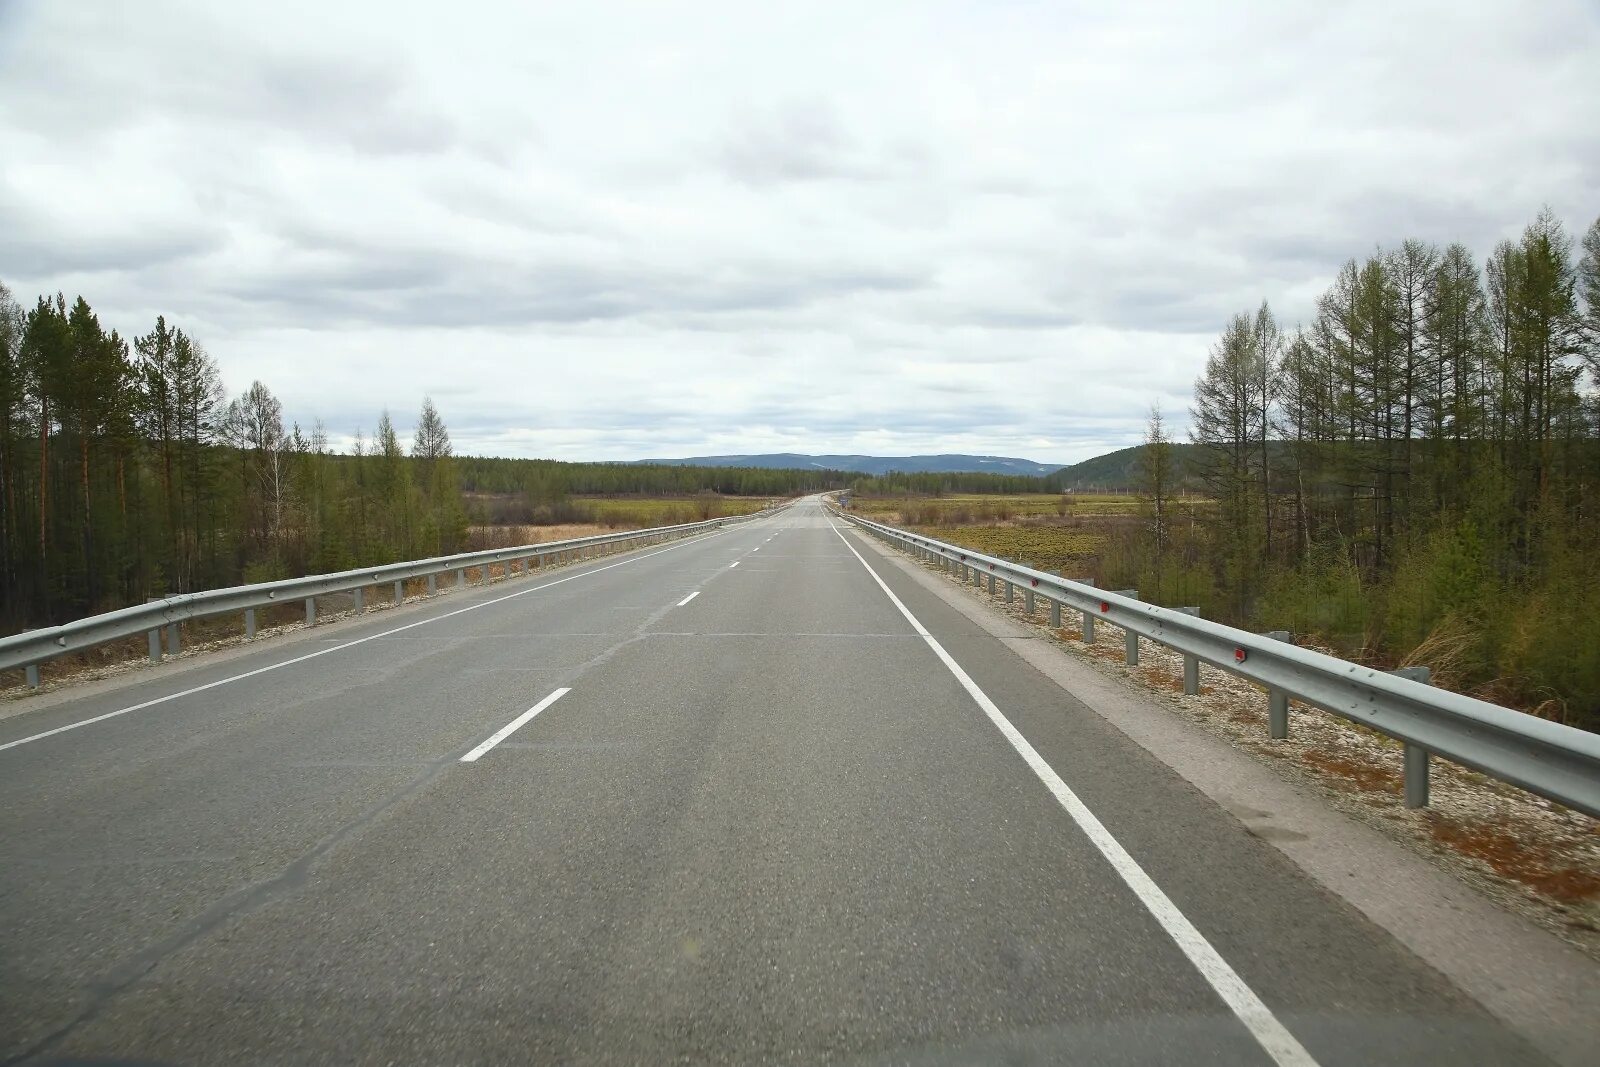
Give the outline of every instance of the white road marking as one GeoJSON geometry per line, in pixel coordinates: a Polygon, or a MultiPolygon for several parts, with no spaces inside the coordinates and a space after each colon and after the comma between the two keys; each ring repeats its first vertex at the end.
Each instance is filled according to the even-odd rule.
{"type": "Polygon", "coordinates": [[[16,740],[0,744],[0,751],[19,746],[184,697],[192,695],[412,629],[598,573],[683,547],[720,531],[714,531],[688,538],[668,547],[574,574],[544,584],[465,606],[455,610],[378,633],[173,693],[16,740]]]}
{"type": "Polygon", "coordinates": [[[739,564],[740,561],[735,561],[730,564],[730,569],[736,568],[739,564]]]}
{"type": "Polygon", "coordinates": [[[973,680],[910,611],[830,519],[829,524],[889,599],[929,646],[1048,789],[1092,843],[1271,1058],[1282,1067],[1317,1067],[1317,1062],[1150,877],[973,680]]]}
{"type": "Polygon", "coordinates": [[[562,697],[572,690],[569,686],[557,689],[531,708],[517,717],[478,746],[462,757],[459,762],[474,762],[562,697]]]}
{"type": "Polygon", "coordinates": [[[686,605],[700,594],[699,591],[692,592],[677,604],[676,606],[681,607],[686,605]]]}
{"type": "Polygon", "coordinates": [[[761,546],[757,546],[751,549],[752,552],[759,551],[761,546]]]}

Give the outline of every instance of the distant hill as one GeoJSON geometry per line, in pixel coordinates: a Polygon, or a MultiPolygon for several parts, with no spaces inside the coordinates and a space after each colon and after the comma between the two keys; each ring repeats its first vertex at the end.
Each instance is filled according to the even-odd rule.
{"type": "MultiPolygon", "coordinates": [[[[1052,488],[1082,491],[1130,491],[1138,482],[1138,463],[1147,445],[1137,445],[1108,453],[1060,469],[1050,474],[1047,481],[1052,488]]],[[[1180,480],[1190,476],[1195,445],[1175,442],[1171,445],[1180,480]]]]}
{"type": "Polygon", "coordinates": [[[784,453],[779,454],[705,456],[670,459],[651,459],[635,461],[641,463],[714,467],[748,467],[790,469],[821,469],[856,472],[871,475],[882,475],[890,472],[913,473],[973,472],[1041,477],[1058,470],[1056,466],[1018,458],[956,454],[885,457],[858,455],[815,455],[784,453]]]}

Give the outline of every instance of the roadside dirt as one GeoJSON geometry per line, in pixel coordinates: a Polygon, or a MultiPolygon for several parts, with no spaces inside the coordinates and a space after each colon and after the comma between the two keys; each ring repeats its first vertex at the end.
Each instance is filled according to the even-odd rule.
{"type": "MultiPolygon", "coordinates": [[[[1019,621],[1030,623],[1065,650],[1104,673],[1141,687],[1172,710],[1227,741],[1289,780],[1315,787],[1336,808],[1361,820],[1479,890],[1500,905],[1529,918],[1600,962],[1600,821],[1435,757],[1430,764],[1430,807],[1408,811],[1403,805],[1402,747],[1397,741],[1328,713],[1291,704],[1289,739],[1268,738],[1266,691],[1231,673],[1202,664],[1200,694],[1183,695],[1182,655],[1143,640],[1139,665],[1124,665],[1124,631],[1104,622],[1097,626],[1095,643],[1084,645],[1077,612],[1065,612],[1063,629],[1048,627],[1048,606],[1041,603],[1031,619],[1023,612],[1023,596],[1007,605],[1000,594],[990,598],[985,586],[981,594],[1019,621]]],[[[975,589],[932,564],[920,563],[973,594],[975,589]]]]}

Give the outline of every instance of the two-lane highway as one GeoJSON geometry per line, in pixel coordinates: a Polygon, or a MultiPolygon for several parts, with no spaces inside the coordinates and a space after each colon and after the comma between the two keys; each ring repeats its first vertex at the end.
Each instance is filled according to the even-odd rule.
{"type": "Polygon", "coordinates": [[[0,1009],[0,1062],[125,1058],[148,1062],[964,1063],[968,1062],[1539,1063],[1533,1049],[1135,745],[808,501],[775,516],[707,536],[376,616],[314,645],[285,645],[0,721],[0,1009]]]}

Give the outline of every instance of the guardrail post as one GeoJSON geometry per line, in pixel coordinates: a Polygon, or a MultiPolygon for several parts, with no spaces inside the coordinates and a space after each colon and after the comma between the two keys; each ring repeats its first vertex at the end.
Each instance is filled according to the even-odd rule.
{"type": "Polygon", "coordinates": [[[306,619],[306,625],[309,627],[315,625],[316,615],[316,603],[314,597],[309,597],[305,599],[306,619]]]}
{"type": "MultiPolygon", "coordinates": [[[[1130,629],[1125,629],[1125,664],[1129,666],[1139,665],[1139,649],[1137,633],[1130,629]]],[[[1136,589],[1115,590],[1117,594],[1137,599],[1138,593],[1136,589]]]]}
{"type": "MultiPolygon", "coordinates": [[[[1269,688],[1269,738],[1274,740],[1287,739],[1289,735],[1288,717],[1289,703],[1288,694],[1281,690],[1269,688]]],[[[1290,631],[1276,630],[1267,632],[1262,635],[1270,639],[1286,642],[1291,640],[1290,631]]]]}
{"type": "Polygon", "coordinates": [[[486,563],[481,566],[482,578],[482,584],[487,585],[492,581],[492,567],[490,563],[486,563]]]}
{"type": "MultiPolygon", "coordinates": [[[[1081,612],[1082,634],[1082,641],[1087,644],[1093,644],[1095,640],[1095,616],[1091,610],[1085,610],[1081,612]]],[[[1096,582],[1092,579],[1083,579],[1080,583],[1093,587],[1096,582]]]]}
{"type": "Polygon", "coordinates": [[[1004,583],[1004,596],[1005,602],[1010,603],[1014,601],[1014,583],[1007,579],[1004,583]]]}
{"type": "Polygon", "coordinates": [[[354,612],[360,614],[365,612],[365,604],[364,591],[360,586],[353,590],[354,604],[354,612]]]}
{"type": "Polygon", "coordinates": [[[431,596],[437,594],[437,575],[430,573],[427,577],[427,595],[431,596]]]}
{"type": "Polygon", "coordinates": [[[160,628],[149,630],[148,635],[149,658],[152,663],[160,663],[162,659],[161,635],[160,628]]]}
{"type": "Polygon", "coordinates": [[[40,673],[38,664],[28,664],[25,668],[25,676],[28,689],[35,689],[39,688],[40,682],[40,673]]]}
{"type": "Polygon", "coordinates": [[[1035,594],[1031,588],[1024,589],[1024,606],[1025,614],[1030,617],[1034,614],[1035,600],[1035,594]]]}
{"type": "MultiPolygon", "coordinates": [[[[1409,809],[1425,807],[1429,805],[1429,751],[1424,747],[1403,741],[1404,773],[1404,806],[1409,809]]],[[[1431,684],[1431,669],[1425,666],[1398,668],[1389,674],[1424,684],[1431,684]]]]}
{"type": "Polygon", "coordinates": [[[175,621],[167,624],[167,650],[170,655],[179,655],[181,651],[181,637],[179,624],[175,621]]]}
{"type": "Polygon", "coordinates": [[[990,595],[994,595],[997,590],[997,581],[996,576],[992,571],[987,575],[988,583],[988,591],[990,595]]]}
{"type": "Polygon", "coordinates": [[[1404,742],[1404,806],[1409,809],[1425,807],[1429,805],[1429,752],[1423,747],[1404,742]]]}
{"type": "MultiPolygon", "coordinates": [[[[1184,684],[1184,695],[1198,695],[1200,686],[1199,679],[1199,659],[1195,656],[1186,654],[1183,658],[1184,684]]],[[[1200,617],[1200,608],[1196,606],[1183,606],[1179,610],[1191,616],[1200,617]]]]}
{"type": "Polygon", "coordinates": [[[245,640],[252,640],[255,638],[257,625],[256,618],[256,612],[254,608],[246,608],[244,616],[245,640]]]}
{"type": "Polygon", "coordinates": [[[405,597],[403,580],[396,580],[393,585],[393,603],[397,606],[403,603],[405,597]]]}

